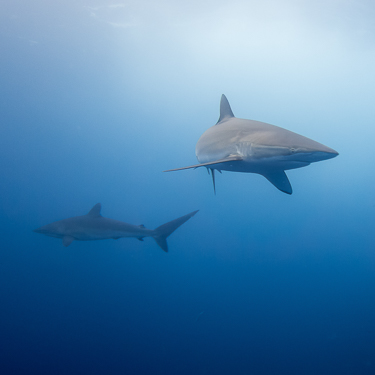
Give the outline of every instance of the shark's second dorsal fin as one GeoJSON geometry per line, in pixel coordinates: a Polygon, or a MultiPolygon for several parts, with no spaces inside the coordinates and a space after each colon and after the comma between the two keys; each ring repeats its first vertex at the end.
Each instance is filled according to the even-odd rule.
{"type": "Polygon", "coordinates": [[[93,217],[101,217],[100,210],[101,212],[101,204],[99,203],[97,203],[89,212],[87,215],[93,217]]]}
{"type": "Polygon", "coordinates": [[[224,94],[221,96],[220,107],[220,116],[218,122],[219,123],[225,119],[228,119],[232,117],[235,117],[232,111],[229,103],[225,95],[224,94]]]}

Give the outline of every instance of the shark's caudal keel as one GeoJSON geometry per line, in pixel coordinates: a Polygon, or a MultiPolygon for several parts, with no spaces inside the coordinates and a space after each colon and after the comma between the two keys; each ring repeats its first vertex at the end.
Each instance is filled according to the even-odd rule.
{"type": "Polygon", "coordinates": [[[87,215],[79,216],[57,221],[34,230],[34,232],[57,238],[61,238],[64,246],[69,246],[74,240],[81,241],[112,239],[118,239],[124,237],[134,237],[141,241],[146,237],[152,237],[161,248],[168,253],[168,247],[166,239],[180,226],[196,214],[199,211],[195,211],[162,225],[154,230],[147,229],[142,225],[134,225],[111,219],[102,217],[100,213],[101,209],[100,203],[97,203],[90,211],[87,215]]]}
{"type": "Polygon", "coordinates": [[[222,95],[220,106],[220,117],[216,125],[208,129],[199,139],[196,146],[196,156],[200,164],[170,170],[166,171],[174,171],[193,168],[206,167],[211,173],[215,192],[215,170],[221,172],[222,170],[229,171],[261,174],[278,189],[288,194],[292,194],[292,188],[284,170],[300,168],[307,166],[312,163],[336,157],[338,154],[335,150],[301,135],[276,126],[261,122],[236,118],[233,114],[226,96],[222,95]]]}

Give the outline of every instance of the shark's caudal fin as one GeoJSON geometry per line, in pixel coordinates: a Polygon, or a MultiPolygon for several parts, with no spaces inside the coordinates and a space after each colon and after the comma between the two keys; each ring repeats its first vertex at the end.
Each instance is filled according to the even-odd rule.
{"type": "Polygon", "coordinates": [[[169,235],[170,235],[179,227],[192,217],[198,212],[198,210],[186,215],[171,221],[160,226],[154,230],[154,234],[152,236],[156,242],[163,251],[168,252],[168,245],[166,240],[169,235]]]}

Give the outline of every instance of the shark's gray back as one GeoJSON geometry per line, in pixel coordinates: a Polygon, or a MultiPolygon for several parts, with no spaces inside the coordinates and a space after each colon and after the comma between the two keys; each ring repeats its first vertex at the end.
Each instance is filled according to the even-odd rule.
{"type": "Polygon", "coordinates": [[[252,145],[274,147],[288,147],[295,148],[302,147],[306,149],[320,150],[324,152],[329,152],[333,150],[313,140],[283,128],[266,123],[253,120],[242,119],[234,117],[228,117],[219,122],[214,126],[208,129],[199,139],[196,146],[196,155],[198,160],[202,163],[220,159],[237,154],[239,150],[244,147],[249,147],[252,145]]]}

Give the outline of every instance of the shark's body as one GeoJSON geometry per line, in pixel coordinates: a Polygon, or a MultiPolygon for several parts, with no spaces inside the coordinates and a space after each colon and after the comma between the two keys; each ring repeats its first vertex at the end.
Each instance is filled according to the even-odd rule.
{"type": "Polygon", "coordinates": [[[216,125],[210,128],[201,136],[196,145],[196,156],[200,164],[169,170],[174,171],[192,168],[205,167],[211,171],[215,190],[215,170],[222,171],[243,172],[260,174],[267,178],[276,188],[288,194],[292,194],[292,188],[284,170],[303,167],[315,162],[332,158],[338,155],[336,151],[315,141],[285,129],[269,124],[257,121],[236,118],[233,113],[226,97],[222,95],[220,106],[220,118],[216,125]]]}
{"type": "Polygon", "coordinates": [[[97,203],[90,211],[87,215],[79,216],[57,221],[34,230],[35,232],[62,239],[64,246],[69,246],[74,240],[81,241],[85,241],[111,239],[118,239],[124,237],[134,237],[142,241],[144,237],[150,237],[154,238],[158,245],[166,252],[168,252],[168,247],[166,238],[180,226],[197,213],[198,210],[160,226],[154,230],[147,229],[142,225],[134,225],[111,219],[102,217],[100,213],[101,209],[101,204],[97,203]]]}

